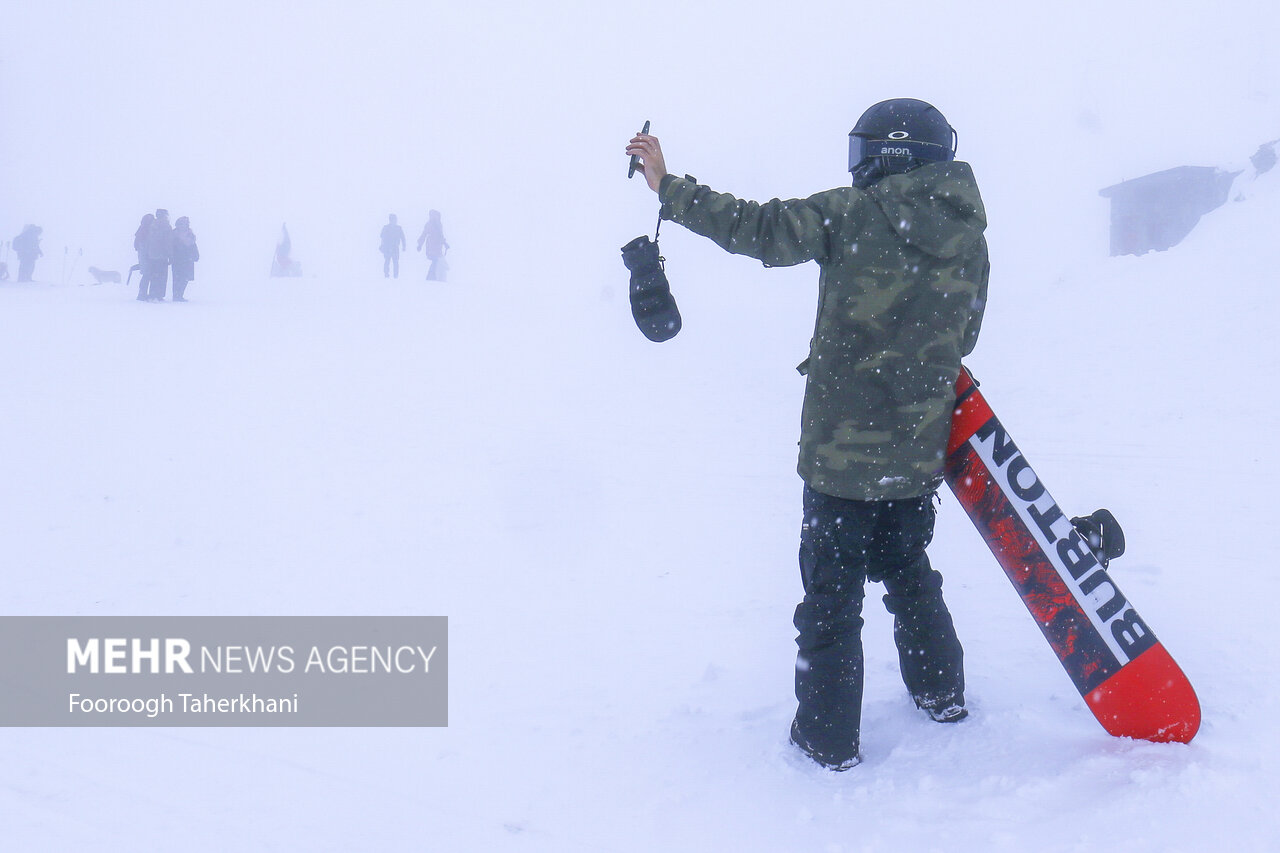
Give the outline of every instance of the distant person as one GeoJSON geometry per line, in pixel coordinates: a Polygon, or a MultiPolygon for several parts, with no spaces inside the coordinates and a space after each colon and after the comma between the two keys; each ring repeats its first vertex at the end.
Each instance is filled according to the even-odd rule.
{"type": "Polygon", "coordinates": [[[134,238],[134,247],[137,255],[138,263],[134,268],[140,272],[140,284],[136,299],[140,301],[146,301],[148,297],[149,281],[149,269],[146,259],[146,242],[150,233],[151,226],[155,219],[154,214],[147,213],[143,216],[134,238]]]}
{"type": "Polygon", "coordinates": [[[444,235],[440,211],[430,210],[429,218],[417,242],[417,250],[424,250],[427,257],[430,261],[430,265],[426,278],[433,281],[445,281],[447,277],[448,264],[445,258],[449,245],[444,235]]]}
{"type": "Polygon", "coordinates": [[[286,225],[282,224],[281,238],[277,244],[273,259],[271,270],[271,277],[298,277],[302,275],[300,263],[295,261],[291,258],[291,239],[286,225]]]}
{"type": "Polygon", "coordinates": [[[43,229],[39,226],[29,224],[25,226],[22,232],[12,240],[13,249],[19,260],[18,277],[17,282],[32,282],[36,260],[43,255],[40,245],[40,238],[43,229]]]}
{"type": "Polygon", "coordinates": [[[394,266],[394,276],[398,279],[399,269],[399,257],[401,249],[408,248],[403,228],[397,224],[397,218],[395,214],[390,214],[388,224],[384,225],[381,231],[380,249],[384,257],[384,277],[391,277],[391,271],[394,266]]]}
{"type": "Polygon", "coordinates": [[[177,218],[172,236],[171,262],[173,279],[173,302],[186,302],[184,294],[188,283],[194,279],[194,263],[200,259],[195,235],[190,228],[188,216],[177,218]]]}
{"type": "Polygon", "coordinates": [[[148,301],[159,302],[164,301],[167,287],[169,267],[172,251],[172,228],[169,222],[168,211],[164,209],[158,209],[152,222],[145,243],[146,260],[143,268],[149,274],[148,301]]]}

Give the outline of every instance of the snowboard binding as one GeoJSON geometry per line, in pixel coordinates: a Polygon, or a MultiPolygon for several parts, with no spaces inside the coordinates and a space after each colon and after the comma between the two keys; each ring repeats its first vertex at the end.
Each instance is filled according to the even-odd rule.
{"type": "Polygon", "coordinates": [[[1108,567],[1110,561],[1122,555],[1125,550],[1125,541],[1123,532],[1118,522],[1109,510],[1100,509],[1089,515],[1073,518],[1069,521],[1088,545],[1096,558],[1104,569],[1108,567]]]}
{"type": "Polygon", "coordinates": [[[622,246],[623,261],[630,272],[630,300],[633,317],[639,329],[650,341],[663,342],[672,338],[681,330],[682,321],[665,273],[657,242],[649,239],[647,235],[643,235],[622,246]]]}

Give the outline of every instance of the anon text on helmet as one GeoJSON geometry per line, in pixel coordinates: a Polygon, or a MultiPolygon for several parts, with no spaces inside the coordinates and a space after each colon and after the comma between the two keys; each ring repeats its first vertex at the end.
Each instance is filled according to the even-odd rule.
{"type": "Polygon", "coordinates": [[[866,110],[850,133],[849,170],[853,170],[868,157],[888,157],[927,161],[946,161],[955,158],[957,134],[939,110],[926,102],[915,99],[901,98],[879,102],[866,110]]]}

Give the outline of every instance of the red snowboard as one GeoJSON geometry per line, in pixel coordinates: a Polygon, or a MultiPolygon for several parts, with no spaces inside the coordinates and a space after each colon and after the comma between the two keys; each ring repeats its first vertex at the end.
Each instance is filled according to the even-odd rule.
{"type": "Polygon", "coordinates": [[[1187,678],[1122,593],[1041,482],[991,410],[968,371],[963,369],[957,384],[958,399],[947,454],[945,478],[1023,600],[1089,708],[1109,734],[1161,742],[1190,742],[1200,726],[1199,702],[1187,678]]]}

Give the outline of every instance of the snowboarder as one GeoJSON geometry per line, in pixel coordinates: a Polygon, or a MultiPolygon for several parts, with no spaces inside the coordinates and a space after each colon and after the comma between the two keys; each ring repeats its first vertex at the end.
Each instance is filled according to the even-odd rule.
{"type": "Polygon", "coordinates": [[[395,214],[389,214],[389,223],[383,226],[380,237],[380,249],[384,257],[384,277],[391,277],[391,270],[394,265],[394,277],[398,279],[399,269],[399,256],[402,249],[407,248],[407,241],[402,227],[397,224],[397,218],[395,214]]]}
{"type": "Polygon", "coordinates": [[[443,281],[447,279],[448,264],[444,257],[449,249],[449,245],[444,236],[441,215],[438,210],[430,210],[428,220],[417,242],[417,249],[425,252],[426,256],[430,261],[430,266],[426,278],[433,281],[443,281]]]}
{"type": "Polygon", "coordinates": [[[961,360],[975,345],[985,302],[988,271],[984,208],[969,164],[954,160],[956,133],[936,107],[915,99],[893,99],[870,106],[851,131],[849,166],[853,185],[790,201],[747,202],[668,173],[658,139],[645,133],[632,138],[626,154],[640,156],[646,183],[660,196],[662,217],[709,238],[725,249],[778,267],[816,260],[820,268],[820,297],[809,356],[799,369],[806,377],[798,470],[805,483],[799,560],[804,596],[794,615],[799,650],[794,681],[798,706],[790,734],[792,743],[823,767],[841,771],[858,764],[863,676],[862,611],[865,581],[884,582],[904,682],[915,704],[941,723],[966,717],[961,646],[941,593],[942,578],[925,557],[934,529],[936,490],[943,480],[943,466],[961,360]]]}
{"type": "Polygon", "coordinates": [[[172,236],[173,302],[187,302],[184,295],[187,284],[194,279],[194,264],[200,258],[196,238],[189,226],[189,217],[184,216],[177,218],[172,236]]]}
{"type": "Polygon", "coordinates": [[[12,240],[11,246],[19,261],[17,282],[32,282],[36,260],[43,255],[40,245],[40,239],[42,232],[42,227],[30,224],[25,226],[22,232],[12,240]]]}

